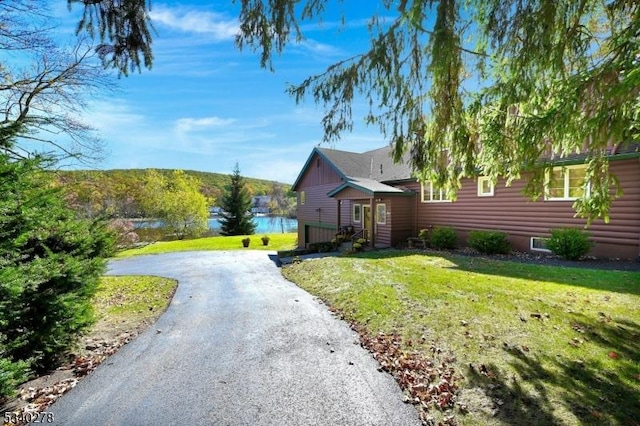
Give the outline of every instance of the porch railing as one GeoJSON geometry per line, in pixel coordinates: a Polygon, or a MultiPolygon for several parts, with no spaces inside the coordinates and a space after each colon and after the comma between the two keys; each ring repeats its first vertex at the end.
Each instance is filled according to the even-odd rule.
{"type": "Polygon", "coordinates": [[[367,229],[362,228],[354,233],[351,237],[351,241],[354,242],[358,240],[359,238],[363,238],[367,240],[369,240],[369,233],[367,229]]]}

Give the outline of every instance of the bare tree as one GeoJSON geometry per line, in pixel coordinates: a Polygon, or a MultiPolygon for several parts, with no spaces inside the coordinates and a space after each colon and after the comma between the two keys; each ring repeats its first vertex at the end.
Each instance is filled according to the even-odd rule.
{"type": "Polygon", "coordinates": [[[92,126],[81,119],[82,113],[86,110],[87,100],[114,87],[98,58],[87,37],[79,37],[74,46],[67,48],[57,46],[51,35],[52,28],[47,26],[47,17],[42,11],[42,3],[29,0],[0,1],[0,127],[5,134],[8,129],[15,129],[16,137],[0,139],[0,147],[4,153],[14,158],[23,158],[38,154],[45,154],[60,161],[72,159],[85,163],[100,160],[104,151],[102,143],[92,126]]]}

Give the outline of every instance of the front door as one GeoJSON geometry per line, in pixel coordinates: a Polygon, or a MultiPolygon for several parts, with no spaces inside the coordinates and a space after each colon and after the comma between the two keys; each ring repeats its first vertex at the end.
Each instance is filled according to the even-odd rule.
{"type": "Polygon", "coordinates": [[[363,212],[363,216],[362,221],[363,219],[364,238],[368,240],[370,240],[371,232],[371,214],[372,214],[370,205],[364,205],[362,206],[363,212]]]}

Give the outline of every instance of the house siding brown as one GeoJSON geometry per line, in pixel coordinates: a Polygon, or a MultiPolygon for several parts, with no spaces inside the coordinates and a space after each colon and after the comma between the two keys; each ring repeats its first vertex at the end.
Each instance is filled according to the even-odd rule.
{"type": "Polygon", "coordinates": [[[299,247],[306,247],[309,243],[325,241],[331,241],[337,230],[337,215],[338,205],[336,200],[328,197],[327,194],[341,184],[342,180],[335,170],[318,155],[313,156],[305,173],[301,178],[297,189],[298,243],[299,247]],[[305,203],[300,202],[304,191],[305,203]]]}
{"type": "MultiPolygon", "coordinates": [[[[583,228],[586,223],[586,219],[574,218],[573,201],[531,201],[522,195],[525,184],[524,180],[514,182],[511,187],[505,187],[503,182],[499,182],[492,197],[477,197],[477,181],[465,179],[455,202],[447,203],[422,203],[418,195],[417,200],[417,229],[433,226],[451,226],[457,230],[462,240],[466,240],[469,230],[499,230],[507,233],[515,250],[529,250],[530,237],[548,237],[550,228],[566,226],[583,228]]],[[[640,255],[640,160],[636,159],[613,161],[610,165],[611,170],[618,178],[625,196],[614,201],[610,211],[610,221],[607,225],[603,220],[594,221],[588,230],[595,245],[589,253],[595,256],[633,258],[640,255]]],[[[419,193],[421,189],[418,183],[407,185],[419,193]]]]}
{"type": "Polygon", "coordinates": [[[415,225],[416,197],[398,197],[390,199],[391,203],[387,207],[387,224],[392,229],[389,244],[391,246],[396,246],[401,243],[405,243],[407,238],[416,235],[417,231],[415,225]]]}

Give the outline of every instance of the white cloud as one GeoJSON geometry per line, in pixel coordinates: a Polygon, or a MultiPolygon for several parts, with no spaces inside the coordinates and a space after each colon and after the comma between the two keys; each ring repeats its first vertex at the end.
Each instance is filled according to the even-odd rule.
{"type": "Polygon", "coordinates": [[[184,32],[199,33],[210,35],[214,40],[219,41],[232,40],[238,32],[238,23],[236,19],[226,17],[222,14],[197,10],[179,9],[172,9],[165,6],[158,6],[153,8],[150,14],[153,23],[163,25],[170,28],[184,32]]]}
{"type": "Polygon", "coordinates": [[[314,40],[310,39],[306,39],[297,43],[298,46],[302,47],[307,50],[314,54],[318,55],[327,56],[344,56],[344,51],[337,47],[327,44],[318,42],[314,40]]]}
{"type": "Polygon", "coordinates": [[[185,133],[203,128],[224,127],[234,123],[237,120],[233,119],[226,119],[214,116],[211,117],[199,118],[181,118],[175,121],[175,130],[180,133],[185,133]]]}
{"type": "Polygon", "coordinates": [[[130,106],[124,99],[113,98],[108,101],[95,101],[91,103],[81,118],[92,126],[96,128],[103,136],[108,135],[117,134],[120,130],[140,126],[144,121],[144,116],[133,111],[130,106]]]}

